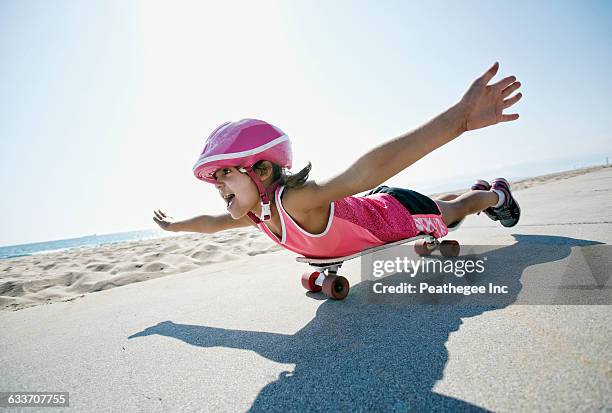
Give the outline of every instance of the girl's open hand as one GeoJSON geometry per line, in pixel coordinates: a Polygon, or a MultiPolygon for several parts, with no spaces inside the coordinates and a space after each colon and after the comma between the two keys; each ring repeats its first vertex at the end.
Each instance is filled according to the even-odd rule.
{"type": "Polygon", "coordinates": [[[503,122],[512,121],[519,118],[519,114],[502,114],[503,111],[516,103],[522,96],[521,92],[510,98],[507,98],[522,85],[516,80],[516,76],[511,76],[507,77],[492,85],[488,85],[489,81],[494,77],[497,72],[500,64],[496,61],[495,64],[480,77],[474,81],[459,103],[464,113],[466,131],[477,129],[503,122]]]}
{"type": "Polygon", "coordinates": [[[175,222],[174,218],[170,217],[171,216],[166,215],[166,213],[160,210],[155,210],[154,213],[153,220],[163,229],[167,231],[173,231],[172,226],[175,222]]]}

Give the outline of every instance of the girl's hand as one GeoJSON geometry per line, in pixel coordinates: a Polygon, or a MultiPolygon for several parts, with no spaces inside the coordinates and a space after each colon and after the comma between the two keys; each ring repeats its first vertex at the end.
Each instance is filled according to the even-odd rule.
{"type": "Polygon", "coordinates": [[[172,226],[175,222],[174,218],[171,217],[166,215],[163,211],[159,210],[155,211],[154,210],[154,215],[153,220],[164,230],[169,231],[176,232],[172,227],[172,226]]]}
{"type": "Polygon", "coordinates": [[[465,117],[465,130],[472,130],[481,128],[503,122],[512,121],[519,118],[519,114],[502,114],[503,110],[508,108],[521,99],[523,94],[519,93],[509,99],[505,99],[522,85],[516,80],[516,76],[511,76],[507,77],[492,85],[488,85],[489,81],[494,77],[497,72],[500,64],[496,62],[486,73],[474,81],[459,103],[465,117]]]}

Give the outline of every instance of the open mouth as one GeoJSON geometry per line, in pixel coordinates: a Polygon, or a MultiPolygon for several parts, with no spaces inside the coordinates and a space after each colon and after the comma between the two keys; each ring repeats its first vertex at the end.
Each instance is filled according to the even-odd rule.
{"type": "Polygon", "coordinates": [[[228,207],[230,206],[235,197],[235,195],[233,194],[226,194],[228,195],[224,195],[223,197],[226,202],[228,207]]]}

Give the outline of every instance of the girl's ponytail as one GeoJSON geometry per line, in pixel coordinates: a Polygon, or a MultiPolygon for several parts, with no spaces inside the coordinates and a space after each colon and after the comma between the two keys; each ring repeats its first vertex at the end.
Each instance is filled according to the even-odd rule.
{"type": "Polygon", "coordinates": [[[283,174],[286,188],[294,188],[302,186],[308,180],[308,176],[311,170],[312,166],[310,162],[308,162],[307,166],[298,172],[299,173],[286,175],[286,173],[283,174]]]}
{"type": "MultiPolygon", "coordinates": [[[[276,164],[272,163],[273,171],[272,170],[273,181],[275,181],[282,177],[284,184],[287,188],[294,188],[299,187],[305,184],[308,179],[308,176],[311,170],[312,166],[310,162],[302,169],[298,172],[294,174],[289,173],[283,168],[276,164]]],[[[266,169],[262,166],[263,160],[258,162],[253,165],[253,169],[266,169]]]]}

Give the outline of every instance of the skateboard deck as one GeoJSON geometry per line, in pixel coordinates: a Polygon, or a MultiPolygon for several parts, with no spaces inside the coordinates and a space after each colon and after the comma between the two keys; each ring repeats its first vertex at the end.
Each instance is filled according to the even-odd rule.
{"type": "Polygon", "coordinates": [[[405,239],[366,249],[350,255],[338,257],[322,258],[312,258],[300,256],[296,258],[296,261],[322,267],[344,262],[361,256],[367,254],[386,249],[398,245],[421,239],[429,239],[434,240],[435,238],[431,236],[419,236],[411,238],[405,239]]]}

